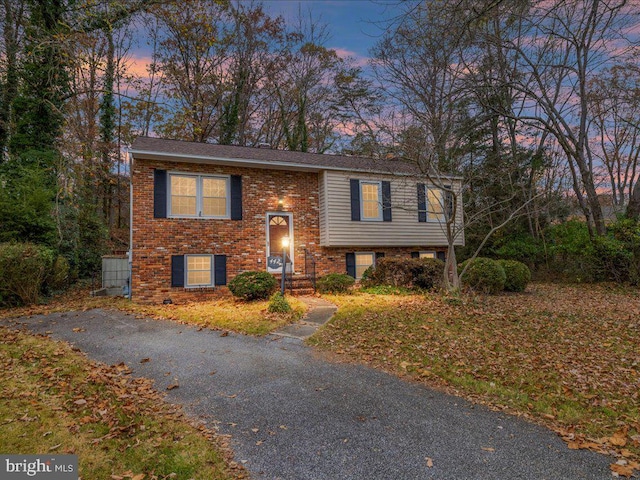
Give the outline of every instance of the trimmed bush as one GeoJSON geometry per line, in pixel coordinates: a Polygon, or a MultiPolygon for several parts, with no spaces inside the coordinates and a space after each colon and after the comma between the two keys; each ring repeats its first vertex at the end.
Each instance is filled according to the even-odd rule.
{"type": "Polygon", "coordinates": [[[45,283],[45,279],[51,274],[55,253],[47,247],[29,243],[12,243],[0,244],[0,297],[3,304],[8,305],[25,305],[36,303],[45,283]]]}
{"type": "MultiPolygon", "coordinates": [[[[494,294],[503,290],[505,286],[506,276],[504,269],[496,260],[482,257],[476,257],[469,265],[464,275],[461,280],[464,285],[475,291],[487,294],[494,294]]],[[[458,270],[460,274],[469,261],[465,261],[459,265],[458,270]]]]}
{"type": "Polygon", "coordinates": [[[364,274],[362,280],[362,286],[367,287],[386,285],[386,286],[412,288],[429,289],[439,286],[442,281],[444,269],[444,264],[441,260],[428,258],[419,259],[415,258],[382,258],[376,264],[375,268],[370,267],[364,274]]]}
{"type": "Polygon", "coordinates": [[[319,278],[316,283],[316,288],[319,293],[346,293],[355,284],[355,279],[347,274],[342,274],[332,273],[319,278]]]}
{"type": "Polygon", "coordinates": [[[513,260],[497,260],[504,270],[505,274],[505,281],[504,290],[512,292],[523,292],[531,279],[531,272],[527,265],[521,262],[513,260]]]}
{"type": "Polygon", "coordinates": [[[282,295],[281,292],[275,292],[271,297],[269,302],[268,309],[268,313],[280,313],[282,314],[291,312],[292,309],[285,296],[282,295]]]}
{"type": "Polygon", "coordinates": [[[228,287],[233,295],[246,301],[267,299],[277,289],[278,283],[274,276],[266,272],[260,271],[248,271],[239,274],[229,282],[228,287]]]}

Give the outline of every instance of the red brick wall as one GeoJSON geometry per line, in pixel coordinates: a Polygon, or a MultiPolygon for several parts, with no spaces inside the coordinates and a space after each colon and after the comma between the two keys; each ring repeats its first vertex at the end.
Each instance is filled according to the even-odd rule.
{"type": "MultiPolygon", "coordinates": [[[[220,166],[204,164],[176,163],[136,159],[133,168],[133,229],[131,290],[134,301],[159,303],[169,298],[175,303],[194,300],[204,300],[226,292],[227,288],[201,289],[171,288],[171,256],[189,254],[221,254],[227,256],[227,281],[240,272],[250,270],[266,270],[266,212],[278,211],[278,197],[284,197],[283,211],[293,213],[295,271],[304,273],[304,248],[312,252],[317,261],[316,270],[318,276],[333,272],[346,273],[345,253],[355,251],[348,248],[320,248],[319,240],[318,174],[314,173],[220,166]],[[226,219],[185,219],[153,217],[153,176],[155,168],[175,171],[207,174],[242,175],[243,201],[243,219],[238,221],[226,219]]],[[[422,250],[426,248],[406,248],[356,249],[360,251],[384,252],[386,256],[409,256],[411,251],[422,250]]]]}

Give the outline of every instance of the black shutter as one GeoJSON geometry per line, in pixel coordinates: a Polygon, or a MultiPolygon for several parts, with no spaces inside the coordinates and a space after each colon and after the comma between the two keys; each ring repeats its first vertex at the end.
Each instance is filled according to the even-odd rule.
{"type": "Polygon", "coordinates": [[[375,259],[376,261],[385,257],[385,253],[383,252],[376,252],[375,255],[375,259]]]}
{"type": "Polygon", "coordinates": [[[446,215],[446,220],[452,219],[453,215],[453,193],[449,190],[451,190],[451,186],[446,184],[444,194],[445,209],[446,215]]]}
{"type": "Polygon", "coordinates": [[[436,254],[436,258],[443,261],[446,261],[446,253],[443,251],[438,251],[436,254]]]}
{"type": "Polygon", "coordinates": [[[351,179],[350,182],[351,213],[351,221],[361,221],[360,212],[360,181],[357,179],[351,179]]]}
{"type": "Polygon", "coordinates": [[[347,273],[348,275],[353,277],[354,279],[356,276],[356,266],[355,253],[346,253],[346,267],[347,273]]]}
{"type": "Polygon", "coordinates": [[[167,218],[167,174],[166,170],[154,169],[154,218],[167,218]]]}
{"type": "Polygon", "coordinates": [[[391,189],[389,181],[382,181],[381,183],[382,189],[382,193],[383,221],[388,222],[392,222],[391,197],[391,189]]]}
{"type": "Polygon", "coordinates": [[[416,251],[417,252],[411,252],[411,258],[420,258],[420,253],[416,251]]]}
{"type": "Polygon", "coordinates": [[[418,212],[418,222],[427,222],[427,212],[426,197],[425,184],[421,183],[418,183],[417,186],[418,212]]]}
{"type": "Polygon", "coordinates": [[[239,175],[231,175],[230,184],[230,199],[231,203],[230,207],[231,211],[231,220],[242,220],[242,177],[239,175]]]}
{"type": "Polygon", "coordinates": [[[227,258],[226,255],[214,255],[214,285],[218,286],[227,284],[226,262],[227,258]]]}
{"type": "Polygon", "coordinates": [[[175,255],[171,257],[171,287],[184,287],[184,263],[185,257],[182,255],[175,255]]]}

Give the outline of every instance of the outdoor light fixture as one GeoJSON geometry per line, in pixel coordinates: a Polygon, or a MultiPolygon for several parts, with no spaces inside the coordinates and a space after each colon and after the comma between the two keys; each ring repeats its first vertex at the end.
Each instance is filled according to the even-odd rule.
{"type": "Polygon", "coordinates": [[[283,209],[284,203],[284,198],[281,196],[279,196],[278,201],[278,207],[281,211],[283,209]]]}
{"type": "Polygon", "coordinates": [[[281,295],[284,296],[285,292],[285,285],[286,267],[286,263],[287,255],[286,251],[289,247],[290,243],[290,240],[288,236],[284,236],[282,239],[282,266],[281,289],[281,295]]]}

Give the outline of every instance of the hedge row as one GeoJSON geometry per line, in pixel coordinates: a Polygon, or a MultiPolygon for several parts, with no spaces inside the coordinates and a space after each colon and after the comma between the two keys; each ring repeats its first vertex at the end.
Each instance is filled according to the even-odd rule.
{"type": "Polygon", "coordinates": [[[11,242],[0,244],[0,301],[0,305],[5,306],[26,305],[36,303],[40,294],[63,289],[68,284],[69,274],[69,264],[65,258],[55,253],[52,249],[43,246],[30,243],[21,243],[11,242]]]}

